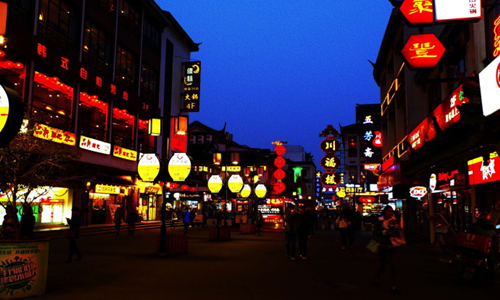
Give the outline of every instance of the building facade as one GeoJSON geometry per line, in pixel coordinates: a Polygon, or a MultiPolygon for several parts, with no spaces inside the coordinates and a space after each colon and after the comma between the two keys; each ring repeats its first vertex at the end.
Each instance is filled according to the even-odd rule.
{"type": "MultiPolygon", "coordinates": [[[[120,205],[138,209],[143,220],[158,219],[158,190],[140,182],[137,172],[137,165],[142,153],[149,153],[168,158],[168,134],[157,137],[148,134],[148,123],[151,118],[167,118],[182,114],[182,94],[183,63],[190,60],[190,54],[198,50],[198,44],[194,43],[169,12],[164,11],[153,1],[109,0],[86,0],[82,1],[62,0],[19,0],[6,2],[8,6],[7,20],[3,43],[0,47],[0,80],[2,85],[12,88],[20,94],[25,106],[25,118],[38,136],[67,148],[77,148],[81,154],[82,172],[88,174],[87,179],[61,187],[53,187],[51,194],[33,203],[38,225],[62,224],[71,213],[71,208],[77,206],[82,209],[85,224],[111,223],[115,208],[120,205]]],[[[169,133],[170,122],[164,122],[163,132],[169,133]]]]}
{"type": "Polygon", "coordinates": [[[474,1],[457,20],[438,21],[433,24],[410,24],[400,9],[401,1],[393,1],[395,7],[391,15],[381,46],[373,74],[376,82],[380,86],[381,102],[381,121],[383,137],[383,149],[382,172],[379,182],[380,187],[391,193],[391,198],[399,200],[407,233],[434,241],[437,226],[445,228],[445,232],[463,231],[474,222],[478,211],[485,210],[492,212],[496,220],[500,207],[500,187],[498,179],[494,176],[499,142],[500,116],[497,108],[487,114],[485,109],[491,89],[487,87],[487,80],[481,81],[481,73],[489,66],[498,65],[497,27],[500,10],[498,1],[474,1]],[[426,51],[424,42],[418,42],[408,46],[409,37],[424,34],[434,34],[445,49],[435,65],[420,66],[414,63],[426,51]],[[416,48],[422,50],[409,58],[402,54],[403,49],[409,51],[416,48]],[[466,16],[478,13],[480,17],[469,18],[466,16]]]}

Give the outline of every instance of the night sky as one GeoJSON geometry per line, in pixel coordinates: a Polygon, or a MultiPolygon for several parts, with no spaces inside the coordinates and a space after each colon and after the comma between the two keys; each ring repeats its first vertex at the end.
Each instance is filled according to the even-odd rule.
{"type": "Polygon", "coordinates": [[[191,58],[202,62],[200,102],[200,112],[190,114],[190,121],[197,120],[217,130],[222,129],[227,121],[227,131],[233,134],[234,141],[252,147],[273,149],[272,141],[286,141],[290,145],[300,145],[313,154],[317,167],[324,153],[320,149],[320,134],[330,123],[339,131],[339,124],[343,126],[355,123],[355,104],[380,103],[379,90],[372,76],[373,68],[368,60],[375,62],[393,5],[387,0],[366,1],[362,0],[341,1],[323,0],[184,0],[171,1],[156,1],[162,9],[170,11],[194,42],[201,43],[199,52],[193,53],[191,58]]]}

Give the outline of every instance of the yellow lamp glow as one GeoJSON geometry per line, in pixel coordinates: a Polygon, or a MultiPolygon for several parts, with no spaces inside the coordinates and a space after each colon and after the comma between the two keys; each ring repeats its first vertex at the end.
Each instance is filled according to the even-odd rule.
{"type": "Polygon", "coordinates": [[[148,131],[149,135],[153,136],[157,136],[161,135],[161,123],[162,125],[161,119],[157,118],[152,118],[154,119],[150,119],[148,123],[148,131]]]}

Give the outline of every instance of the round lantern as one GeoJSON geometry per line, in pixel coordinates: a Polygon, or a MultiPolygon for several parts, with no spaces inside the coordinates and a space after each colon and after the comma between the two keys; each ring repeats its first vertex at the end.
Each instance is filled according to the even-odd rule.
{"type": "Polygon", "coordinates": [[[250,195],[252,190],[251,189],[250,185],[246,184],[245,183],[241,191],[240,192],[240,196],[243,198],[248,198],[250,195]]]}
{"type": "Polygon", "coordinates": [[[273,187],[274,192],[278,194],[284,191],[286,188],[285,184],[282,182],[278,182],[274,184],[273,187]]]}
{"type": "Polygon", "coordinates": [[[223,183],[222,178],[219,176],[221,175],[212,175],[209,179],[207,184],[209,189],[211,193],[217,193],[222,189],[223,183]]]}
{"type": "Polygon", "coordinates": [[[339,174],[334,172],[327,172],[323,173],[320,179],[321,183],[326,187],[335,187],[340,183],[341,179],[339,174]]]}
{"type": "Polygon", "coordinates": [[[244,183],[242,178],[240,177],[242,176],[235,174],[237,175],[231,175],[231,176],[228,181],[228,186],[230,190],[232,193],[236,193],[240,192],[243,187],[244,183]]]}
{"type": "Polygon", "coordinates": [[[274,171],[273,176],[275,178],[278,180],[280,180],[284,179],[286,174],[284,170],[280,169],[276,169],[278,170],[274,171]]]}
{"type": "Polygon", "coordinates": [[[185,181],[191,170],[191,162],[189,158],[186,153],[175,153],[171,158],[168,165],[168,171],[170,175],[174,181],[185,181]]]}
{"type": "Polygon", "coordinates": [[[282,145],[278,145],[274,148],[274,152],[278,155],[281,156],[285,154],[286,152],[286,148],[282,145]]]}
{"type": "Polygon", "coordinates": [[[276,157],[276,158],[274,162],[274,165],[279,168],[283,168],[285,166],[286,162],[284,158],[280,156],[276,157]]]}
{"type": "Polygon", "coordinates": [[[160,162],[156,154],[152,153],[147,153],[142,156],[138,163],[138,174],[142,180],[143,181],[147,182],[151,182],[155,180],[160,171],[160,162]]]}
{"type": "Polygon", "coordinates": [[[267,189],[265,185],[263,184],[258,184],[255,188],[255,193],[258,198],[264,198],[267,192],[267,189]]]}

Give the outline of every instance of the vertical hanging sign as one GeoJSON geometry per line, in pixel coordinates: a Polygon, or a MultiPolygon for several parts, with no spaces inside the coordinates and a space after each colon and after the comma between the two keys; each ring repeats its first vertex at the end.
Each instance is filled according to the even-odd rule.
{"type": "Polygon", "coordinates": [[[334,154],[338,151],[340,151],[340,143],[334,138],[340,134],[338,132],[333,126],[329,125],[323,132],[320,136],[324,136],[326,137],[321,143],[321,148],[326,154],[321,160],[321,165],[326,171],[321,175],[320,180],[323,186],[335,188],[339,184],[341,180],[340,175],[334,171],[340,166],[341,162],[339,158],[334,154]]]}
{"type": "Polygon", "coordinates": [[[182,108],[183,106],[182,112],[199,112],[200,98],[201,65],[201,61],[196,61],[192,62],[183,62],[183,75],[184,77],[183,81],[182,108]]]}

